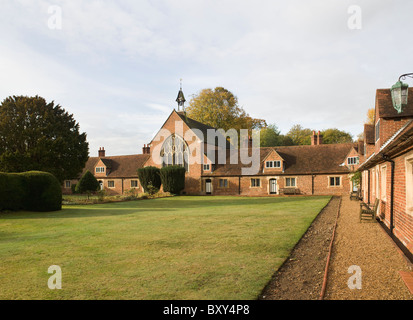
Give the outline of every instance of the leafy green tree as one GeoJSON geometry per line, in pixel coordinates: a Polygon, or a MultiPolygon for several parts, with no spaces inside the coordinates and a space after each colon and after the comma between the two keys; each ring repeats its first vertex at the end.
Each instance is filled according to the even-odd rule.
{"type": "Polygon", "coordinates": [[[320,132],[323,136],[323,143],[325,144],[329,144],[344,143],[353,142],[353,138],[351,134],[347,132],[334,128],[330,128],[320,132]]]}
{"type": "Polygon", "coordinates": [[[226,131],[232,128],[237,130],[244,129],[259,129],[266,126],[265,120],[261,119],[256,119],[249,116],[242,107],[239,106],[237,97],[230,91],[222,87],[217,87],[214,89],[204,89],[198,94],[193,96],[186,110],[189,117],[203,123],[219,129],[223,129],[226,131]]]}
{"type": "Polygon", "coordinates": [[[100,185],[99,183],[92,173],[88,170],[87,170],[76,185],[76,192],[82,194],[87,193],[89,199],[90,194],[99,190],[100,189],[100,185]]]}
{"type": "Polygon", "coordinates": [[[66,179],[76,177],[84,167],[88,157],[88,144],[86,140],[86,133],[79,133],[79,125],[71,115],[58,105],[53,102],[47,103],[45,99],[41,97],[11,96],[2,101],[0,105],[0,171],[7,172],[23,172],[33,170],[43,171],[51,173],[61,182],[66,179]]]}
{"type": "Polygon", "coordinates": [[[293,141],[292,140],[289,136],[283,135],[281,134],[279,129],[278,128],[275,124],[272,124],[260,130],[260,146],[263,147],[285,146],[289,146],[294,145],[293,141]]]}
{"type": "Polygon", "coordinates": [[[312,130],[307,128],[304,128],[300,125],[298,124],[293,126],[287,134],[287,138],[288,136],[292,141],[294,145],[310,145],[311,143],[312,130]]]}
{"type": "Polygon", "coordinates": [[[263,147],[267,147],[278,146],[279,144],[280,136],[280,132],[275,124],[272,124],[260,130],[260,146],[263,147]]]}

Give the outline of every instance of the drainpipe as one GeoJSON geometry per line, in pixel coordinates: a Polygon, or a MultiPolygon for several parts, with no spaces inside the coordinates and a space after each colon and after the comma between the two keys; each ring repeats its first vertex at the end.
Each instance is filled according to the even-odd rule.
{"type": "Polygon", "coordinates": [[[394,176],[395,162],[388,156],[383,154],[382,157],[385,161],[387,161],[391,163],[391,192],[390,199],[391,197],[390,214],[390,234],[393,235],[394,223],[394,180],[394,176]]]}
{"type": "Polygon", "coordinates": [[[311,181],[311,185],[312,191],[311,189],[311,194],[314,195],[314,175],[311,175],[312,180],[311,181]]]}
{"type": "Polygon", "coordinates": [[[368,169],[368,202],[366,203],[370,204],[370,191],[371,193],[370,186],[370,178],[371,180],[370,173],[370,169],[368,169]]]}

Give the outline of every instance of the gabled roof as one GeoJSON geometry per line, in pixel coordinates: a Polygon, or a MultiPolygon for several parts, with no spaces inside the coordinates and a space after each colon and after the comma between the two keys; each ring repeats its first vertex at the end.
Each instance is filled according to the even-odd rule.
{"type": "Polygon", "coordinates": [[[88,170],[94,174],[94,169],[99,160],[105,163],[110,163],[110,170],[106,178],[119,178],[138,177],[137,170],[143,167],[146,161],[149,159],[150,155],[146,154],[140,154],[136,155],[114,156],[102,158],[96,157],[90,157],[86,163],[85,167],[81,175],[82,175],[88,170]]]}
{"type": "MultiPolygon", "coordinates": [[[[211,126],[202,123],[196,120],[187,117],[185,112],[178,112],[177,113],[182,120],[182,121],[186,123],[191,130],[196,129],[198,129],[194,131],[200,140],[206,143],[207,143],[208,129],[217,130],[217,129],[211,126]],[[200,132],[197,131],[199,130],[200,132]]],[[[231,143],[227,140],[225,139],[226,143],[226,147],[227,149],[232,148],[232,147],[231,143]]],[[[219,132],[215,132],[217,136],[220,136],[219,132]]],[[[219,144],[215,141],[215,145],[219,144]]]]}
{"type": "Polygon", "coordinates": [[[281,160],[284,160],[280,154],[276,151],[274,147],[273,146],[271,151],[270,149],[266,156],[262,159],[262,162],[265,162],[268,157],[273,153],[277,156],[281,158],[281,160]]]}
{"type": "Polygon", "coordinates": [[[378,114],[379,118],[392,118],[409,117],[413,117],[413,88],[408,88],[408,103],[406,107],[404,107],[401,113],[398,113],[396,109],[393,106],[392,98],[390,89],[376,89],[376,110],[378,107],[378,114]]]}
{"type": "Polygon", "coordinates": [[[112,164],[111,159],[107,158],[100,158],[100,159],[106,167],[107,168],[111,169],[112,164]]]}
{"type": "Polygon", "coordinates": [[[372,124],[364,124],[364,126],[365,140],[367,144],[375,144],[375,138],[374,125],[372,124]]]}
{"type": "MultiPolygon", "coordinates": [[[[354,143],[345,143],[343,144],[327,144],[311,146],[312,145],[274,147],[268,148],[259,148],[260,156],[260,167],[258,175],[264,175],[263,170],[264,163],[263,161],[273,149],[284,159],[285,163],[283,175],[316,174],[341,174],[350,172],[347,166],[341,166],[343,160],[349,152],[354,147],[354,143]]],[[[238,164],[217,164],[212,174],[205,174],[205,176],[237,176],[242,174],[240,169],[250,167],[250,164],[245,165],[238,161],[238,164]]],[[[229,163],[229,155],[227,161],[229,163]]]]}
{"type": "Polygon", "coordinates": [[[379,152],[376,154],[373,153],[365,162],[361,164],[358,170],[361,171],[368,169],[377,164],[385,161],[383,158],[384,155],[392,157],[397,154],[405,153],[413,148],[413,120],[410,120],[398,131],[381,147],[379,152]]]}

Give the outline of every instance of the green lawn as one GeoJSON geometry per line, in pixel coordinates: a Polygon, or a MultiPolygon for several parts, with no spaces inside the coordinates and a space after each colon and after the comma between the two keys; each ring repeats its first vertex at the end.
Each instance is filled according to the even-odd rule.
{"type": "Polygon", "coordinates": [[[251,198],[243,197],[175,197],[96,205],[64,206],[63,211],[48,213],[19,212],[15,213],[0,213],[0,299],[255,299],[319,212],[328,202],[330,197],[251,198]],[[47,271],[50,265],[59,265],[62,270],[62,290],[50,290],[47,285],[50,275],[47,271]]]}

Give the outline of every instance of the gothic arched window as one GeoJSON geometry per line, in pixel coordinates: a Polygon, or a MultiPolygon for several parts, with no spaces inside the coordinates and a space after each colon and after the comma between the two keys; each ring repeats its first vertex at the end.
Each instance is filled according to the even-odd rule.
{"type": "Polygon", "coordinates": [[[180,137],[173,134],[165,140],[161,149],[160,155],[162,159],[162,167],[177,165],[184,167],[187,172],[188,170],[189,148],[184,140],[180,137]]]}

